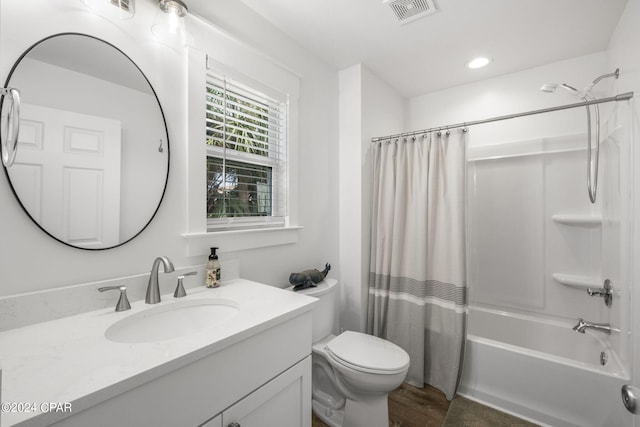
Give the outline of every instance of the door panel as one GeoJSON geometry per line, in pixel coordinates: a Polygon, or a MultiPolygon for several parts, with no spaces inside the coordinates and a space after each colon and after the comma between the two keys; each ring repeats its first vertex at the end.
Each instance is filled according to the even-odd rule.
{"type": "Polygon", "coordinates": [[[121,158],[121,126],[120,121],[39,106],[26,104],[21,106],[20,146],[14,167],[10,169],[12,183],[19,193],[26,194],[21,188],[33,188],[32,198],[22,198],[23,205],[30,215],[56,238],[65,242],[87,248],[115,245],[120,241],[120,180],[121,158]]]}

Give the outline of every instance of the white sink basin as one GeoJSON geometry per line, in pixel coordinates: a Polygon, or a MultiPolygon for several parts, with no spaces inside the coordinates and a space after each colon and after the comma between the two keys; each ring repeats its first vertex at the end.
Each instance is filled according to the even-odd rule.
{"type": "Polygon", "coordinates": [[[105,332],[105,337],[111,341],[123,343],[136,343],[153,342],[173,339],[204,331],[232,318],[239,313],[238,304],[232,300],[221,298],[209,298],[203,299],[180,301],[147,309],[124,318],[111,325],[105,332]]]}

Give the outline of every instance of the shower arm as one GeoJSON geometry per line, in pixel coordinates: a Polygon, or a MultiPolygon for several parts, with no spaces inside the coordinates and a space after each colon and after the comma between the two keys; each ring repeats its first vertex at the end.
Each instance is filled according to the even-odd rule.
{"type": "Polygon", "coordinates": [[[619,69],[617,68],[614,72],[606,74],[604,74],[598,77],[586,88],[585,87],[585,92],[590,92],[590,90],[602,80],[606,78],[615,77],[617,80],[619,77],[619,69]]]}

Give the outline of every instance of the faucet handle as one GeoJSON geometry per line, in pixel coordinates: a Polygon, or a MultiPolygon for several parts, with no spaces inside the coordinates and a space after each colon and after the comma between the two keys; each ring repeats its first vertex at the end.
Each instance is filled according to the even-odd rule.
{"type": "Polygon", "coordinates": [[[120,296],[116,305],[115,310],[117,312],[125,311],[131,309],[131,308],[126,292],[126,286],[107,286],[98,288],[98,291],[103,292],[110,290],[120,290],[120,296]]]}
{"type": "Polygon", "coordinates": [[[174,298],[181,298],[186,296],[186,292],[183,285],[183,279],[187,276],[197,275],[197,271],[191,271],[193,272],[186,273],[182,275],[178,276],[178,281],[177,286],[174,293],[174,298]]]}
{"type": "Polygon", "coordinates": [[[588,288],[587,291],[590,296],[600,296],[604,298],[605,305],[610,308],[612,304],[613,294],[613,286],[612,282],[608,279],[606,279],[603,284],[603,288],[588,288]]]}

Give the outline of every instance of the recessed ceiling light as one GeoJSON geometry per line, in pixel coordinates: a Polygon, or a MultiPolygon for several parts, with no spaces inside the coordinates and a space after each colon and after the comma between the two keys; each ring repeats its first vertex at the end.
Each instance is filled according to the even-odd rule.
{"type": "Polygon", "coordinates": [[[467,63],[467,67],[473,69],[481,68],[487,65],[493,61],[489,58],[483,57],[478,57],[471,60],[471,61],[467,63]]]}

